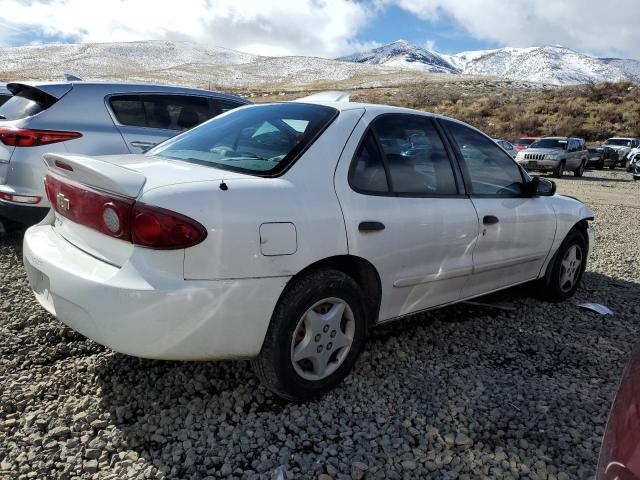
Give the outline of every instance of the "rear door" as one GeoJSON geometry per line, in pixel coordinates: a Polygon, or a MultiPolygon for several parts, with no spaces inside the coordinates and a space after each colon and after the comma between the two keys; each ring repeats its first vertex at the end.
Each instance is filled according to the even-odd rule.
{"type": "Polygon", "coordinates": [[[458,300],[466,278],[472,271],[472,252],[478,231],[478,219],[471,201],[464,195],[461,178],[435,123],[430,117],[410,114],[374,114],[368,111],[360,121],[342,153],[335,177],[336,190],[343,210],[350,254],[365,258],[373,264],[381,277],[382,295],[380,319],[384,320],[458,300]]]}
{"type": "Polygon", "coordinates": [[[141,153],[146,151],[161,142],[193,127],[223,112],[241,104],[227,100],[218,100],[213,97],[193,95],[132,93],[134,94],[115,94],[110,96],[107,101],[117,127],[124,139],[130,152],[135,153],[141,153]]]}
{"type": "Polygon", "coordinates": [[[480,232],[473,253],[473,274],[464,288],[463,297],[471,297],[536,278],[539,273],[554,240],[556,224],[556,215],[547,197],[533,197],[526,194],[524,188],[525,177],[521,168],[486,136],[475,130],[457,122],[440,120],[448,133],[460,160],[466,187],[478,215],[480,232]]]}

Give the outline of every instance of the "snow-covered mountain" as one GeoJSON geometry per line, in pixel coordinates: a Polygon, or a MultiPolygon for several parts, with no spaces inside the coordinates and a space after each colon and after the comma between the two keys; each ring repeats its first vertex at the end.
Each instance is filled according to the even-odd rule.
{"type": "Polygon", "coordinates": [[[450,62],[467,74],[497,76],[517,80],[526,80],[560,85],[575,84],[594,82],[627,80],[640,81],[640,62],[635,60],[613,59],[602,59],[579,53],[565,47],[548,45],[550,46],[523,48],[504,48],[495,50],[464,52],[447,57],[450,62]]]}
{"type": "Polygon", "coordinates": [[[208,47],[185,41],[139,41],[133,42],[72,44],[49,44],[0,48],[0,72],[18,72],[27,77],[31,74],[38,77],[49,74],[53,78],[60,78],[64,72],[72,72],[81,77],[102,76],[117,73],[139,72],[171,68],[181,65],[192,64],[243,64],[255,61],[259,56],[219,47],[208,47]]]}
{"type": "Polygon", "coordinates": [[[563,47],[550,45],[541,47],[513,48],[462,52],[454,55],[439,54],[401,40],[363,53],[340,57],[343,60],[430,71],[500,77],[515,80],[537,82],[556,85],[563,85],[607,81],[629,80],[640,82],[640,62],[636,60],[592,57],[563,47]]]}
{"type": "Polygon", "coordinates": [[[439,73],[462,73],[455,66],[438,54],[421,47],[413,45],[403,40],[398,40],[389,44],[364,52],[337,58],[337,60],[382,65],[395,68],[400,68],[439,73]]]}
{"type": "Polygon", "coordinates": [[[438,79],[445,81],[470,80],[485,76],[502,78],[514,85],[531,86],[540,83],[558,85],[602,81],[631,80],[640,82],[640,62],[634,60],[590,57],[563,47],[553,46],[526,48],[507,48],[459,53],[455,55],[438,54],[404,41],[399,41],[365,52],[335,59],[302,56],[274,57],[260,56],[214,46],[210,47],[184,41],[141,41],[115,43],[51,44],[0,48],[0,78],[5,81],[22,80],[60,80],[66,72],[88,80],[146,81],[194,86],[239,89],[272,87],[276,88],[301,89],[306,85],[327,89],[382,86],[438,79]]]}

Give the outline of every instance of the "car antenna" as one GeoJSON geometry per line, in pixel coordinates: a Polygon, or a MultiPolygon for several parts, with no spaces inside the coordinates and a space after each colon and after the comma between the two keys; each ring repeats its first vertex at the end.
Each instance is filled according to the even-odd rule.
{"type": "Polygon", "coordinates": [[[221,182],[219,186],[220,190],[225,191],[229,190],[228,189],[228,186],[223,179],[221,182]]]}

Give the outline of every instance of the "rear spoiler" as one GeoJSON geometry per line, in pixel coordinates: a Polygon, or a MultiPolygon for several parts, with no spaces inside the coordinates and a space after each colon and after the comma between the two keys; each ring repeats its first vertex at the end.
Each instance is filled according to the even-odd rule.
{"type": "Polygon", "coordinates": [[[83,155],[69,154],[45,153],[43,157],[48,169],[58,175],[78,183],[111,193],[132,198],[136,198],[140,193],[146,181],[146,177],[141,173],[102,159],[83,155]]]}
{"type": "Polygon", "coordinates": [[[7,84],[6,87],[13,95],[20,95],[36,102],[46,107],[48,107],[61,98],[73,88],[72,84],[68,83],[53,83],[31,84],[13,82],[7,84]]]}

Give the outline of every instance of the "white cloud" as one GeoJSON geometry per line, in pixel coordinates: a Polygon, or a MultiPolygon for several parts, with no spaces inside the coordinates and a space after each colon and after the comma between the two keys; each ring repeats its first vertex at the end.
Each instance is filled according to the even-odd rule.
{"type": "Polygon", "coordinates": [[[636,0],[498,0],[377,0],[384,5],[394,4],[424,19],[432,20],[440,18],[445,14],[450,16],[473,37],[494,42],[506,46],[532,46],[550,44],[559,44],[581,52],[605,56],[625,56],[640,58],[640,29],[637,22],[640,17],[640,3],[636,0]]]}
{"type": "MultiPolygon", "coordinates": [[[[300,54],[333,57],[358,49],[362,46],[354,39],[359,29],[367,23],[371,13],[365,4],[352,0],[280,0],[276,2],[262,0],[182,0],[175,2],[152,0],[1,0],[4,12],[12,12],[1,20],[15,30],[34,29],[49,38],[55,37],[74,38],[81,42],[131,41],[153,39],[174,39],[191,40],[206,44],[226,47],[263,55],[293,55],[300,54]]],[[[9,43],[16,33],[6,31],[0,35],[0,42],[9,43]]]]}

